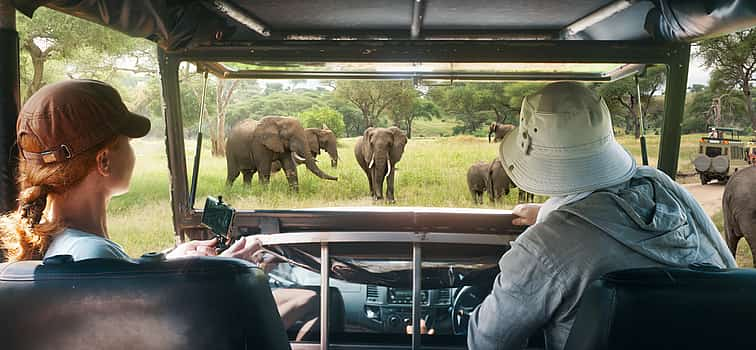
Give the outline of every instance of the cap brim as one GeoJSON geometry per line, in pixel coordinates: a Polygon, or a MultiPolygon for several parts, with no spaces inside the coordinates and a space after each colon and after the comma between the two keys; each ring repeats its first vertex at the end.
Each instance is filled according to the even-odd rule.
{"type": "Polygon", "coordinates": [[[524,154],[517,144],[516,132],[509,132],[500,145],[500,153],[506,173],[519,188],[530,193],[547,196],[563,196],[591,191],[616,185],[628,180],[636,173],[636,160],[620,145],[615,141],[607,143],[602,150],[589,156],[564,159],[547,159],[524,154]]]}
{"type": "Polygon", "coordinates": [[[149,132],[151,127],[151,123],[149,119],[143,116],[133,113],[129,113],[122,127],[119,131],[121,134],[130,138],[140,138],[145,136],[149,132]]]}

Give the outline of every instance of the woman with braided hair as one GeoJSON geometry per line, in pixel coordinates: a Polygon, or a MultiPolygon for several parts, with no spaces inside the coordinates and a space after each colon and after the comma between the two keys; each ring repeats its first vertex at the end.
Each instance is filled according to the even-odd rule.
{"type": "MultiPolygon", "coordinates": [[[[111,197],[127,193],[136,158],[129,139],[143,137],[151,129],[148,118],[129,112],[116,90],[104,83],[92,80],[68,80],[43,87],[28,100],[20,111],[17,124],[17,139],[20,160],[18,181],[20,188],[18,210],[0,217],[0,240],[8,261],[37,260],[56,255],[71,255],[75,261],[94,258],[130,259],[122,247],[108,238],[106,210],[111,197]]],[[[215,240],[187,242],[178,246],[168,254],[169,258],[196,255],[215,255],[215,240]]],[[[248,259],[260,248],[258,241],[241,239],[220,255],[248,259]]]]}

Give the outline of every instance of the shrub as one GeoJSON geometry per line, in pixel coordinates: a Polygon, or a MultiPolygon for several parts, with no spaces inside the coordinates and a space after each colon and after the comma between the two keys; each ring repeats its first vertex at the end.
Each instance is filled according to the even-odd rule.
{"type": "Polygon", "coordinates": [[[325,106],[320,106],[316,107],[312,107],[300,113],[299,118],[302,124],[306,128],[320,128],[325,125],[334,132],[337,137],[343,137],[345,130],[345,125],[343,115],[331,107],[325,106]]]}

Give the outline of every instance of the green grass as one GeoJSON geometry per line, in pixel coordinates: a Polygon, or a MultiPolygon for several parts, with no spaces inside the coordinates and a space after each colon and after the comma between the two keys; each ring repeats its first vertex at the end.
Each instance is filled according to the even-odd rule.
{"type": "MultiPolygon", "coordinates": [[[[196,203],[201,206],[206,195],[223,195],[226,201],[237,208],[254,209],[331,207],[336,206],[385,206],[386,202],[375,202],[370,198],[366,176],[354,160],[353,149],[355,138],[340,140],[339,153],[341,160],[338,168],[332,169],[327,154],[321,154],[319,164],[325,172],[340,177],[338,181],[322,181],[300,165],[299,170],[299,193],[291,193],[283,173],[272,174],[270,186],[259,186],[256,174],[251,187],[244,187],[240,176],[230,190],[225,188],[226,171],[225,157],[210,156],[209,139],[204,142],[196,203]]],[[[466,183],[466,173],[469,166],[478,161],[491,161],[496,157],[498,144],[489,144],[486,139],[469,136],[435,138],[415,138],[409,141],[402,161],[398,163],[396,179],[396,206],[451,207],[474,207],[466,183]]],[[[109,209],[109,229],[111,238],[124,246],[129,254],[137,256],[145,252],[163,249],[173,244],[172,214],[170,206],[169,179],[164,140],[133,140],[137,161],[129,193],[112,199],[109,209]]],[[[687,152],[697,147],[698,135],[685,135],[683,141],[680,163],[680,169],[690,168],[687,152]]],[[[486,204],[475,207],[508,209],[516,205],[517,193],[516,189],[494,206],[486,200],[486,204]]],[[[633,154],[639,155],[640,151],[636,140],[631,136],[618,138],[633,154]]],[[[649,136],[648,140],[652,165],[655,165],[658,146],[658,136],[649,136]]],[[[187,165],[190,170],[194,155],[194,139],[187,139],[187,165]]],[[[539,202],[545,198],[535,198],[539,202]]]]}

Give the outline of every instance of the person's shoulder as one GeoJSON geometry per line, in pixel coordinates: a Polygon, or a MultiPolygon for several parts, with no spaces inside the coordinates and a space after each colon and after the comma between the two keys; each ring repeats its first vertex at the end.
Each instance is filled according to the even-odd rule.
{"type": "Polygon", "coordinates": [[[75,229],[67,228],[56,238],[51,248],[55,248],[54,255],[72,255],[75,261],[95,258],[128,259],[128,256],[119,245],[103,237],[75,229]]]}

